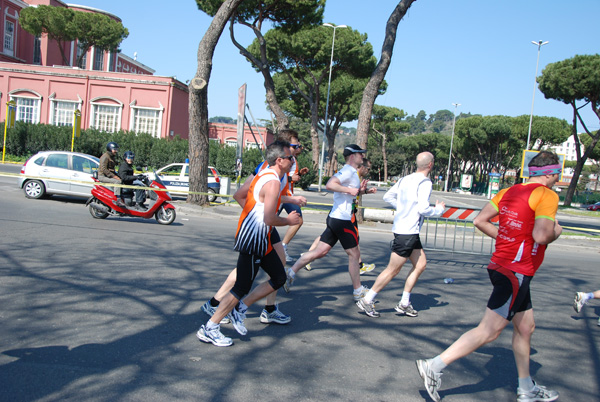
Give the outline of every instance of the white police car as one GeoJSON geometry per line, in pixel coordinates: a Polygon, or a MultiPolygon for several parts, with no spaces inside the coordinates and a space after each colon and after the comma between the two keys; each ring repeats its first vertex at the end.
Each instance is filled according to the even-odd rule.
{"type": "MultiPolygon", "coordinates": [[[[157,170],[156,173],[169,191],[171,194],[186,194],[185,192],[189,191],[189,163],[172,163],[157,170]]],[[[210,166],[208,168],[208,198],[209,202],[213,202],[217,199],[216,194],[220,193],[220,179],[218,171],[214,167],[210,166]]]]}

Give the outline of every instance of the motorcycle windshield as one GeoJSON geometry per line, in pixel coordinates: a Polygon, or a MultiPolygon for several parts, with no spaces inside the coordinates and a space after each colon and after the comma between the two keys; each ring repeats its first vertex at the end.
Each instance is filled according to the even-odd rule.
{"type": "Polygon", "coordinates": [[[166,187],[164,183],[160,178],[158,174],[157,174],[155,170],[154,173],[154,177],[155,175],[154,181],[165,187],[166,187]]]}
{"type": "MultiPolygon", "coordinates": [[[[157,175],[155,170],[154,172],[154,177],[155,175],[154,181],[158,184],[166,188],[165,184],[164,183],[160,178],[158,174],[157,175]]],[[[170,194],[167,190],[165,193],[166,194],[168,199],[170,200],[171,198],[170,194]]],[[[156,197],[156,191],[152,190],[155,197],[156,197]]]]}

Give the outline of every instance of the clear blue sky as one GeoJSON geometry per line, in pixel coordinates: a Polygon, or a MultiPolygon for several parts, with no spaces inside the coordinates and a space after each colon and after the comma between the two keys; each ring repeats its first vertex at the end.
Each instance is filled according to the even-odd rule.
{"type": "MultiPolygon", "coordinates": [[[[600,11],[600,0],[579,0],[567,3],[557,0],[417,0],[400,23],[391,66],[386,76],[389,86],[386,94],[379,97],[375,103],[399,108],[411,115],[423,110],[429,115],[443,109],[454,110],[452,103],[461,103],[456,111],[475,114],[517,116],[530,114],[538,47],[530,42],[541,40],[550,42],[541,48],[538,76],[547,64],[570,58],[577,54],[597,54],[600,47],[595,29],[600,11]]],[[[135,51],[139,61],[156,70],[156,75],[175,76],[184,83],[195,75],[197,47],[210,22],[210,18],[198,10],[194,0],[161,1],[75,0],[71,3],[102,9],[120,17],[131,34],[121,45],[123,52],[132,58],[135,51]]],[[[226,28],[216,49],[209,89],[209,116],[237,117],[237,89],[246,82],[248,86],[247,101],[256,119],[269,119],[270,115],[265,106],[263,80],[239,54],[231,42],[226,28]]],[[[367,35],[378,59],[382,45],[386,20],[399,1],[393,0],[327,0],[324,21],[348,26],[367,35]]],[[[548,100],[536,89],[535,94],[534,115],[558,117],[572,123],[572,108],[556,100],[548,100]]],[[[585,123],[593,130],[600,128],[598,119],[587,105],[584,114],[585,123]]],[[[243,44],[248,45],[254,37],[242,27],[237,27],[236,35],[243,44]]]]}

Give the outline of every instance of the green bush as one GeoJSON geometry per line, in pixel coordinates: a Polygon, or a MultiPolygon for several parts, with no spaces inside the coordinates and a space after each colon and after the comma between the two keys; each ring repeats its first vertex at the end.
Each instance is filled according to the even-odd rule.
{"type": "MultiPolygon", "coordinates": [[[[135,166],[156,169],[171,163],[183,162],[188,158],[189,150],[188,140],[177,137],[173,139],[156,138],[147,133],[137,134],[133,132],[121,131],[114,133],[109,133],[90,128],[81,132],[81,136],[75,139],[73,149],[75,151],[100,157],[105,151],[106,143],[113,141],[120,145],[120,155],[129,149],[135,153],[135,166]]],[[[11,160],[24,160],[39,152],[49,150],[59,150],[70,151],[72,140],[72,128],[40,124],[30,124],[17,122],[14,128],[7,130],[6,159],[11,160]]],[[[235,177],[236,148],[209,141],[209,165],[215,166],[221,175],[235,177]]],[[[243,177],[247,177],[263,159],[259,149],[250,149],[243,152],[243,177]]],[[[0,122],[0,127],[4,131],[4,124],[0,122]]]]}

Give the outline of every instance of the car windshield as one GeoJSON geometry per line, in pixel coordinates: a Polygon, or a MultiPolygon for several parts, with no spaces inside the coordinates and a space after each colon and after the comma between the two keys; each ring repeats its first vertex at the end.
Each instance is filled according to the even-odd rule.
{"type": "Polygon", "coordinates": [[[180,175],[182,170],[182,166],[180,165],[172,165],[174,166],[169,166],[160,171],[159,174],[165,176],[178,176],[180,175]]]}

